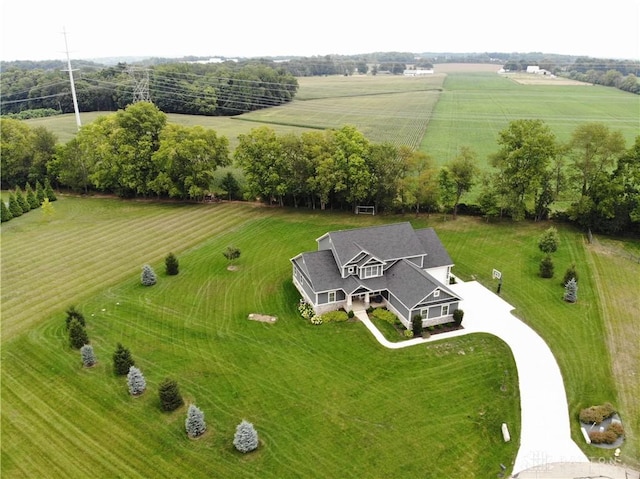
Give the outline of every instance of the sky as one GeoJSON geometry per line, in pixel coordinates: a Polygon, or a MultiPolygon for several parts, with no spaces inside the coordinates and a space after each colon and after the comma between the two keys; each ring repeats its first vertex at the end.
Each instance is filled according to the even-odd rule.
{"type": "Polygon", "coordinates": [[[539,0],[520,2],[512,0],[446,0],[442,1],[396,0],[381,2],[354,0],[229,0],[225,1],[187,0],[164,2],[141,0],[113,0],[106,2],[92,2],[73,0],[0,0],[2,4],[0,60],[28,60],[66,59],[64,30],[71,60],[126,56],[151,56],[177,58],[188,55],[236,57],[353,54],[381,51],[470,53],[475,52],[537,52],[623,59],[640,59],[640,0],[608,0],[604,3],[585,0],[539,0]]]}

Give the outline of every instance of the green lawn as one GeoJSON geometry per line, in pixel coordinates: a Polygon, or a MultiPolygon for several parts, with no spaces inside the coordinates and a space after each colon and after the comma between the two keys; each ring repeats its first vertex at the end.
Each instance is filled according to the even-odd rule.
{"type": "MultiPolygon", "coordinates": [[[[503,444],[498,425],[508,421],[513,437],[518,438],[519,412],[515,366],[506,345],[491,336],[479,335],[397,351],[383,350],[359,322],[309,326],[296,313],[297,293],[291,284],[289,257],[315,247],[315,238],[332,229],[409,219],[417,226],[433,225],[456,262],[455,274],[494,287],[490,275],[492,267],[504,272],[503,297],[516,306],[516,313],[543,336],[557,357],[565,379],[571,415],[575,418],[580,408],[604,401],[614,402],[621,412],[629,437],[623,448],[623,460],[637,466],[638,444],[637,328],[631,327],[638,309],[631,293],[637,290],[640,265],[624,258],[610,266],[611,251],[639,253],[639,242],[618,242],[602,250],[586,244],[581,234],[559,225],[562,245],[554,257],[557,278],[545,281],[536,275],[540,256],[535,242],[547,224],[486,223],[473,217],[444,222],[438,217],[372,217],[255,207],[245,204],[179,205],[92,198],[62,197],[49,221],[36,210],[2,225],[2,427],[6,440],[2,442],[2,477],[83,477],[89,469],[95,477],[127,476],[188,477],[491,477],[515,459],[517,443],[503,444]],[[210,432],[197,442],[185,439],[184,410],[171,414],[159,413],[156,386],[166,375],[178,379],[185,397],[204,409],[210,432]],[[84,312],[99,364],[89,371],[81,367],[79,353],[67,348],[63,310],[73,303],[84,312]],[[118,341],[130,347],[149,384],[148,393],[134,400],[128,396],[124,379],[112,376],[110,357],[118,341]],[[243,417],[255,423],[263,444],[257,453],[241,457],[230,446],[234,429],[243,417]],[[571,262],[576,262],[580,276],[579,302],[571,306],[561,301],[560,277],[571,262]],[[155,268],[160,280],[152,289],[139,285],[140,267],[147,262],[155,268]],[[181,274],[170,278],[163,273],[163,258],[170,250],[179,255],[181,274]],[[228,271],[222,252],[231,243],[242,250],[238,271],[228,271]],[[271,325],[245,320],[251,312],[277,315],[278,323],[271,325]],[[616,346],[621,355],[610,359],[616,346]],[[612,286],[622,277],[623,287],[612,286]]],[[[611,454],[584,444],[574,420],[573,437],[590,457],[611,454]]]]}
{"type": "Polygon", "coordinates": [[[63,198],[55,203],[56,218],[46,223],[36,210],[3,226],[2,261],[2,427],[6,440],[2,442],[2,477],[85,477],[88,471],[96,477],[489,477],[516,458],[517,442],[504,444],[499,432],[500,422],[508,422],[517,438],[519,410],[515,365],[506,345],[492,336],[480,335],[398,351],[384,350],[359,322],[311,326],[296,314],[297,293],[291,283],[289,257],[314,246],[314,239],[326,230],[388,220],[384,218],[284,211],[233,204],[183,206],[102,199],[63,198]],[[184,396],[204,410],[210,432],[198,441],[188,440],[184,432],[185,409],[169,415],[159,412],[156,386],[166,375],[178,379],[184,396]],[[82,369],[78,352],[66,346],[63,309],[73,304],[83,311],[99,363],[94,369],[82,369]],[[112,375],[110,357],[118,341],[129,347],[148,381],[148,392],[135,400],[128,395],[124,379],[112,375]],[[241,456],[232,449],[233,431],[243,417],[255,423],[262,445],[255,454],[241,456]],[[139,284],[140,265],[148,260],[159,275],[158,285],[148,289],[139,284]],[[165,276],[161,260],[170,249],[178,255],[182,269],[178,277],[165,276]],[[243,251],[236,271],[229,271],[222,251],[231,243],[243,251]],[[250,312],[278,315],[278,323],[271,325],[247,321],[250,312]]]}

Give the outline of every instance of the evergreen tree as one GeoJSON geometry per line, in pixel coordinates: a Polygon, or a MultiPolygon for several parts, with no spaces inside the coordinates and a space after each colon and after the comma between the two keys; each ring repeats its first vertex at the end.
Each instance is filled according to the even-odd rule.
{"type": "Polygon", "coordinates": [[[24,212],[22,208],[18,202],[16,197],[14,193],[10,193],[9,198],[9,210],[12,216],[12,218],[15,218],[21,216],[24,212]]]}
{"type": "Polygon", "coordinates": [[[75,306],[71,305],[66,312],[67,313],[66,324],[67,329],[69,329],[71,321],[75,319],[84,327],[86,327],[86,322],[84,317],[82,313],[76,310],[75,306]]]}
{"type": "Polygon", "coordinates": [[[552,278],[554,274],[554,267],[552,259],[550,255],[546,255],[543,259],[540,264],[539,270],[540,272],[540,276],[544,278],[552,278]]]}
{"type": "Polygon", "coordinates": [[[188,436],[194,438],[199,436],[203,434],[206,430],[206,424],[204,418],[204,414],[199,408],[192,404],[190,404],[188,409],[187,416],[185,422],[185,426],[188,436]]]}
{"type": "Polygon", "coordinates": [[[80,349],[84,345],[89,343],[89,339],[84,327],[76,318],[71,320],[69,327],[69,342],[71,347],[75,349],[80,349]]]}
{"type": "Polygon", "coordinates": [[[57,200],[57,198],[48,178],[45,178],[44,189],[45,196],[52,202],[57,200]]]}
{"type": "Polygon", "coordinates": [[[9,221],[13,217],[10,211],[3,200],[0,199],[0,221],[3,222],[9,221]]]}
{"type": "Polygon", "coordinates": [[[26,200],[30,207],[30,209],[35,209],[39,207],[40,205],[32,188],[30,184],[28,183],[27,183],[25,188],[25,192],[26,200]]]}
{"type": "Polygon", "coordinates": [[[113,355],[114,371],[116,375],[124,375],[128,374],[130,367],[135,365],[134,361],[129,350],[120,343],[118,343],[116,350],[113,355]]]}
{"type": "Polygon", "coordinates": [[[183,399],[180,393],[178,385],[176,381],[166,377],[159,385],[159,397],[161,405],[163,411],[173,411],[183,405],[184,403],[183,399]]]}
{"type": "Polygon", "coordinates": [[[45,198],[42,204],[41,208],[44,215],[46,217],[50,218],[54,213],[54,211],[53,206],[48,198],[45,198]]]}
{"type": "Polygon", "coordinates": [[[35,192],[37,201],[39,205],[41,205],[46,197],[44,189],[41,182],[38,179],[36,182],[36,188],[35,192]]]}
{"type": "Polygon", "coordinates": [[[576,269],[575,264],[572,264],[567,270],[565,273],[562,284],[566,286],[566,285],[570,279],[574,278],[577,284],[578,281],[578,275],[576,269]]]}
{"type": "Polygon", "coordinates": [[[89,367],[93,366],[96,362],[96,358],[92,346],[88,344],[84,344],[80,349],[80,351],[84,367],[89,367]]]}
{"type": "Polygon", "coordinates": [[[220,186],[227,192],[227,197],[229,201],[236,198],[240,190],[240,187],[235,177],[231,172],[227,172],[227,174],[222,179],[220,186]]]}
{"type": "Polygon", "coordinates": [[[178,260],[174,254],[173,253],[169,253],[165,259],[166,274],[171,275],[177,275],[179,272],[179,264],[178,260]]]}
{"type": "Polygon", "coordinates": [[[142,269],[141,277],[141,281],[142,285],[147,286],[151,286],[156,284],[157,280],[156,274],[152,268],[148,265],[144,265],[142,269]]]}
{"type": "Polygon", "coordinates": [[[258,434],[253,425],[253,424],[243,419],[241,423],[237,426],[234,438],[233,443],[237,450],[243,453],[247,453],[257,449],[259,441],[258,440],[258,434]]]}
{"type": "Polygon", "coordinates": [[[130,366],[127,376],[127,382],[129,389],[130,394],[136,396],[141,394],[145,391],[146,387],[146,381],[140,369],[134,366],[130,366]]]}
{"type": "Polygon", "coordinates": [[[28,212],[31,208],[19,186],[17,187],[16,188],[15,193],[16,199],[21,208],[24,213],[28,212]]]}
{"type": "Polygon", "coordinates": [[[566,283],[564,296],[564,300],[568,302],[575,303],[577,300],[577,292],[578,286],[575,278],[572,278],[566,283]]]}

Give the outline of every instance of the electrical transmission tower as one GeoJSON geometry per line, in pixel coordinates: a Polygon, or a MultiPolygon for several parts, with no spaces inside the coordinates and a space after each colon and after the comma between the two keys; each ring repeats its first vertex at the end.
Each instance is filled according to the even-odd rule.
{"type": "Polygon", "coordinates": [[[133,90],[133,104],[142,101],[151,102],[149,91],[149,69],[137,69],[130,65],[127,71],[133,82],[134,87],[133,90]]]}

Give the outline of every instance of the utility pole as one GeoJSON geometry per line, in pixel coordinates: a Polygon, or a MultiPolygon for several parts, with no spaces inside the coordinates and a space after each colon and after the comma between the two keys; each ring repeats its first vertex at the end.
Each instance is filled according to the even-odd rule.
{"type": "Polygon", "coordinates": [[[79,130],[81,127],[81,122],[78,105],[72,69],[69,54],[66,32],[65,28],[63,26],[63,32],[65,43],[65,47],[67,60],[67,64],[69,75],[73,102],[77,127],[79,130]]]}

